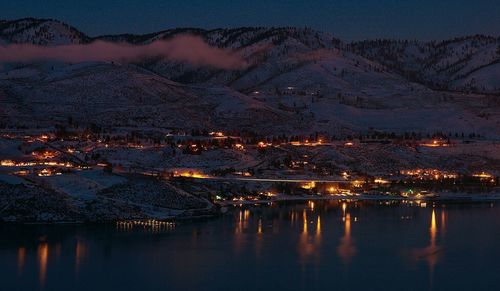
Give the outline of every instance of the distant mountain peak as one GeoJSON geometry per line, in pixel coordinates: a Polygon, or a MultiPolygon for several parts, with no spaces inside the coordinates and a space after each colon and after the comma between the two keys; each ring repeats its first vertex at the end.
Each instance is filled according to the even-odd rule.
{"type": "Polygon", "coordinates": [[[247,72],[223,72],[206,69],[201,70],[185,64],[160,60],[146,60],[143,65],[156,72],[174,80],[186,82],[213,82],[227,84],[241,84],[246,74],[258,72],[255,68],[268,67],[261,76],[253,76],[260,81],[245,83],[244,88],[249,89],[265,81],[259,79],[274,78],[306,64],[296,56],[310,55],[335,57],[340,52],[344,54],[357,55],[355,62],[364,63],[368,66],[375,66],[379,69],[386,68],[393,74],[397,74],[410,81],[419,83],[435,90],[470,92],[494,94],[500,94],[500,37],[481,35],[473,35],[438,41],[429,41],[382,39],[345,43],[331,34],[306,27],[246,27],[209,29],[197,28],[175,28],[144,34],[123,34],[89,37],[75,28],[58,20],[50,19],[24,18],[10,21],[6,20],[0,21],[0,45],[12,43],[25,43],[41,45],[83,44],[98,40],[136,44],[146,44],[159,40],[166,40],[182,34],[189,34],[201,37],[212,46],[237,51],[245,56],[252,65],[247,72]],[[269,68],[274,66],[273,73],[269,68]]]}

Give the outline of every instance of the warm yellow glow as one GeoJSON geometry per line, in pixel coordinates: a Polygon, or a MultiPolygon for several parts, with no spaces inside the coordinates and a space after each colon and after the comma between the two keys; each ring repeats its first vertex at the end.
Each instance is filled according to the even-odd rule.
{"type": "Polygon", "coordinates": [[[316,227],[316,234],[318,237],[321,233],[321,220],[319,215],[318,215],[316,227]]]}
{"type": "Polygon", "coordinates": [[[305,208],[303,211],[303,234],[307,234],[308,230],[307,219],[307,214],[305,208]]]}
{"type": "Polygon", "coordinates": [[[436,169],[414,169],[410,170],[405,170],[401,171],[401,174],[411,176],[415,178],[419,178],[422,180],[426,179],[427,180],[435,179],[436,180],[443,178],[448,179],[453,179],[458,177],[458,174],[456,173],[449,172],[436,169]]]}
{"type": "Polygon", "coordinates": [[[331,194],[335,193],[339,190],[338,189],[332,186],[331,186],[326,190],[331,194]]]}
{"type": "Polygon", "coordinates": [[[356,254],[356,248],[353,243],[352,241],[351,234],[351,218],[349,213],[348,212],[345,216],[344,223],[344,230],[345,232],[343,237],[341,238],[339,247],[337,249],[337,253],[346,264],[350,262],[351,258],[356,254]]]}
{"type": "Polygon", "coordinates": [[[420,144],[420,146],[427,147],[444,147],[448,146],[448,145],[447,141],[443,140],[434,140],[429,143],[424,143],[420,144]]]}
{"type": "Polygon", "coordinates": [[[473,174],[474,177],[477,177],[483,179],[488,179],[493,177],[493,176],[485,172],[483,172],[479,173],[473,174]]]}
{"type": "Polygon", "coordinates": [[[2,160],[1,162],[0,160],[0,165],[3,166],[12,167],[10,166],[14,166],[17,164],[14,161],[10,160],[2,160]]]}
{"type": "Polygon", "coordinates": [[[301,188],[308,190],[312,189],[316,187],[316,183],[313,181],[306,183],[301,185],[301,188]]]}
{"type": "Polygon", "coordinates": [[[381,178],[377,178],[373,181],[378,184],[386,184],[390,182],[387,180],[385,180],[381,178]]]}
{"type": "Polygon", "coordinates": [[[57,153],[55,152],[45,151],[41,153],[36,152],[32,152],[32,155],[36,157],[38,159],[47,159],[56,157],[57,153]]]}
{"type": "Polygon", "coordinates": [[[186,171],[180,172],[174,171],[174,177],[181,177],[188,178],[203,179],[211,177],[202,173],[191,171],[186,171]]]}
{"type": "Polygon", "coordinates": [[[353,181],[352,182],[353,187],[359,188],[363,186],[364,182],[365,181],[355,180],[353,181]]]}
{"type": "Polygon", "coordinates": [[[55,175],[60,175],[63,173],[49,169],[41,169],[43,170],[39,171],[37,175],[41,177],[47,177],[55,175]]]}
{"type": "Polygon", "coordinates": [[[349,212],[347,215],[346,213],[345,226],[345,235],[350,237],[351,229],[351,218],[349,212]]]}
{"type": "Polygon", "coordinates": [[[217,132],[210,132],[209,135],[212,136],[220,137],[224,137],[224,133],[219,131],[217,132]]]}
{"type": "Polygon", "coordinates": [[[432,210],[431,221],[430,233],[431,239],[431,245],[435,245],[435,242],[437,230],[436,219],[435,211],[434,209],[432,210]]]}

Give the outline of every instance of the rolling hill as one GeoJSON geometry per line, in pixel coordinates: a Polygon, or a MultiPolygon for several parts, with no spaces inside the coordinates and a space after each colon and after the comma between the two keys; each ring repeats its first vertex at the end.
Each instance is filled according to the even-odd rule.
{"type": "Polygon", "coordinates": [[[325,132],[340,134],[378,130],[397,132],[408,131],[431,132],[475,132],[494,137],[500,136],[500,118],[498,46],[499,40],[491,37],[476,36],[434,43],[402,41],[369,41],[347,44],[329,34],[306,28],[242,28],[209,30],[188,28],[176,29],[141,35],[113,35],[90,37],[72,27],[57,20],[23,19],[0,22],[0,44],[24,43],[51,46],[66,44],[87,44],[98,40],[142,45],[187,34],[201,37],[212,46],[232,51],[245,59],[249,66],[241,69],[226,70],[160,58],[145,58],[132,63],[112,62],[89,62],[72,64],[50,61],[24,64],[14,63],[3,64],[0,74],[0,123],[5,127],[38,127],[51,126],[71,118],[81,123],[95,123],[111,127],[133,127],[230,129],[249,130],[266,134],[325,132]]]}

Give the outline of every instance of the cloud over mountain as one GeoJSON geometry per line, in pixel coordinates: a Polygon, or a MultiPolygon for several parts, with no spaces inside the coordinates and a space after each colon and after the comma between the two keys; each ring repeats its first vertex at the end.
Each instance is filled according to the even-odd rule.
{"type": "Polygon", "coordinates": [[[154,57],[161,57],[173,61],[179,61],[202,66],[210,66],[222,69],[239,69],[243,68],[247,65],[243,58],[242,58],[232,51],[213,47],[203,41],[201,37],[186,35],[180,35],[168,40],[156,41],[143,45],[136,45],[121,43],[112,43],[99,40],[88,44],[78,44],[51,46],[43,46],[27,44],[10,44],[6,46],[0,46],[0,62],[30,62],[40,60],[53,60],[67,62],[104,61],[136,61],[143,58],[154,57]]]}

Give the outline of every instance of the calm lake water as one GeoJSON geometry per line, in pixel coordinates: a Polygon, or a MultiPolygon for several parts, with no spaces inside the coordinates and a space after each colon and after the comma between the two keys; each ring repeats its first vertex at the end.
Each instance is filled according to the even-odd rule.
{"type": "Polygon", "coordinates": [[[175,226],[149,227],[128,227],[113,225],[20,226],[0,225],[0,290],[275,290],[317,290],[321,289],[356,290],[500,290],[500,207],[494,204],[428,205],[424,207],[400,203],[317,201],[266,206],[236,207],[223,217],[207,220],[178,222],[175,226]]]}

